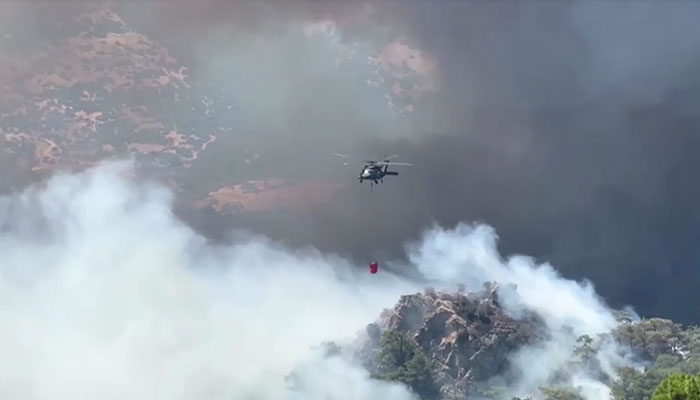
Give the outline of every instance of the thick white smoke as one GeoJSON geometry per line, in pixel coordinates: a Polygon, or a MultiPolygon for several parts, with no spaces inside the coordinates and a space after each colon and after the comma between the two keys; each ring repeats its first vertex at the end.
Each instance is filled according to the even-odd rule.
{"type": "MultiPolygon", "coordinates": [[[[3,257],[0,269],[0,397],[19,400],[138,399],[278,399],[287,397],[284,377],[322,341],[351,338],[401,294],[416,288],[385,274],[372,276],[340,259],[311,252],[293,252],[256,238],[219,249],[210,246],[173,216],[170,210],[171,193],[154,186],[135,187],[111,165],[81,175],[54,177],[44,190],[26,194],[3,213],[0,247],[3,257]]],[[[392,394],[394,399],[409,399],[409,392],[402,387],[371,382],[351,366],[330,362],[329,369],[313,370],[305,380],[310,399],[321,399],[325,389],[338,390],[322,375],[340,376],[357,390],[356,400],[364,393],[392,394]]]]}
{"type": "MultiPolygon", "coordinates": [[[[528,346],[514,354],[511,359],[516,372],[520,374],[519,382],[513,390],[522,395],[537,393],[539,387],[546,384],[553,372],[569,369],[569,385],[579,388],[586,400],[597,400],[610,398],[609,388],[597,377],[593,377],[583,368],[571,368],[569,364],[573,357],[578,338],[586,334],[592,337],[611,332],[618,324],[612,311],[596,293],[590,282],[580,283],[562,278],[552,266],[546,263],[538,265],[532,258],[517,255],[504,261],[497,249],[497,235],[490,226],[460,224],[453,230],[435,228],[427,233],[421,242],[410,247],[410,261],[429,278],[444,285],[460,282],[471,290],[479,290],[485,282],[498,282],[501,286],[500,294],[504,304],[504,308],[515,316],[522,316],[524,311],[534,312],[545,324],[549,338],[536,346],[528,346]],[[507,289],[513,285],[517,288],[517,294],[507,289]]],[[[600,370],[610,378],[615,377],[617,368],[627,362],[625,350],[610,342],[603,342],[596,356],[600,370]]]]}
{"type": "MultiPolygon", "coordinates": [[[[171,214],[171,192],[154,185],[137,185],[122,176],[127,163],[101,167],[82,174],[55,176],[45,188],[28,191],[18,198],[0,201],[0,355],[0,397],[21,400],[138,399],[161,400],[192,399],[361,399],[374,398],[408,400],[413,395],[403,386],[370,380],[367,372],[338,358],[325,358],[310,349],[328,340],[351,340],[401,295],[422,290],[425,283],[410,281],[384,273],[372,275],[343,259],[309,250],[295,252],[260,238],[251,238],[214,248],[171,214]],[[289,392],[286,377],[294,370],[295,391],[289,392]]],[[[476,286],[487,280],[518,284],[519,301],[542,316],[552,333],[551,341],[516,355],[524,374],[522,390],[531,388],[565,361],[577,335],[607,332],[616,325],[608,309],[589,286],[561,279],[550,266],[537,266],[525,257],[503,262],[495,249],[495,236],[491,228],[462,226],[450,231],[435,229],[411,252],[412,263],[432,279],[448,284],[463,282],[476,286]]],[[[582,384],[589,394],[600,384],[583,375],[577,375],[575,383],[582,384]]],[[[522,309],[513,302],[508,308],[522,309]]],[[[612,366],[616,359],[604,358],[612,366]]]]}

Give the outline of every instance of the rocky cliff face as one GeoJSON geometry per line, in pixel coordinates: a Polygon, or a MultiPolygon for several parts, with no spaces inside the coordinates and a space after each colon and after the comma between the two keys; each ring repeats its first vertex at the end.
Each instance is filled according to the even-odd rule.
{"type": "MultiPolygon", "coordinates": [[[[356,354],[375,378],[402,382],[408,385],[423,399],[510,399],[506,386],[517,381],[517,376],[511,374],[509,358],[524,346],[539,343],[548,336],[543,324],[534,315],[514,318],[500,305],[496,284],[490,284],[480,293],[465,293],[461,291],[450,293],[431,291],[402,296],[394,307],[384,311],[376,322],[368,325],[360,341],[356,354]]],[[[674,373],[697,374],[700,370],[700,327],[694,326],[685,327],[666,319],[652,318],[635,321],[623,310],[617,317],[620,324],[614,331],[594,337],[584,335],[577,340],[571,359],[561,370],[551,371],[551,380],[529,399],[588,399],[571,382],[559,380],[561,376],[577,371],[607,386],[616,400],[642,400],[650,398],[661,381],[674,373]],[[597,356],[601,352],[610,352],[612,343],[627,356],[623,364],[616,364],[623,359],[618,359],[604,368],[597,356]],[[615,376],[610,375],[611,368],[615,369],[615,376]]]]}
{"type": "Polygon", "coordinates": [[[362,347],[360,354],[369,370],[375,374],[390,374],[402,368],[398,366],[385,365],[388,354],[400,346],[391,342],[399,334],[406,338],[414,348],[413,352],[423,354],[428,360],[427,366],[437,393],[445,399],[465,398],[472,383],[483,382],[508,371],[508,357],[517,348],[537,338],[537,322],[533,319],[517,320],[510,316],[500,307],[496,293],[497,285],[490,285],[483,293],[443,293],[429,290],[424,293],[402,296],[394,308],[385,312],[377,323],[370,324],[367,328],[367,340],[362,347]]]}

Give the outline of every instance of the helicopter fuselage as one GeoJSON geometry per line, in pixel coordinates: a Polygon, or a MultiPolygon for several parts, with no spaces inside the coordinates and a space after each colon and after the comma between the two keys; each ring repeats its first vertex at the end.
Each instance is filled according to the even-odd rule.
{"type": "Polygon", "coordinates": [[[398,175],[398,172],[392,171],[388,171],[388,165],[380,166],[382,165],[369,165],[364,167],[359,177],[360,183],[364,180],[368,180],[372,181],[376,183],[383,180],[383,177],[388,175],[393,176],[398,175]]]}
{"type": "MultiPolygon", "coordinates": [[[[370,188],[375,184],[382,182],[385,176],[397,176],[400,174],[395,171],[389,171],[388,169],[390,165],[398,165],[411,166],[411,163],[395,162],[389,160],[393,158],[398,157],[398,155],[386,156],[386,154],[383,161],[369,160],[365,160],[361,171],[358,177],[359,182],[361,183],[366,180],[370,182],[370,188]]],[[[335,156],[346,158],[349,156],[339,153],[334,153],[335,156]]],[[[347,161],[344,165],[351,165],[347,161]]]]}

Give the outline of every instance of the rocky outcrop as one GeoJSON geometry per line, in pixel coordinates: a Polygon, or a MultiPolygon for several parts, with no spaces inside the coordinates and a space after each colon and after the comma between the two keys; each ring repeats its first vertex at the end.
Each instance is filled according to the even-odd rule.
{"type": "Polygon", "coordinates": [[[378,322],[367,326],[367,341],[360,352],[367,366],[372,372],[381,371],[379,356],[384,345],[381,338],[388,332],[402,332],[429,358],[432,378],[442,397],[449,399],[465,398],[472,383],[485,381],[492,377],[503,374],[508,368],[508,357],[517,348],[536,339],[537,324],[534,319],[515,320],[499,305],[496,285],[489,285],[484,292],[467,294],[429,291],[401,297],[393,309],[385,311],[378,322]]]}

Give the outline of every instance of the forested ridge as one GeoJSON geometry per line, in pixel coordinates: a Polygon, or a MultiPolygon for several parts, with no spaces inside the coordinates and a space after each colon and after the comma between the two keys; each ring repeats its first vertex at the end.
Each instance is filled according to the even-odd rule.
{"type": "Polygon", "coordinates": [[[376,324],[368,326],[370,343],[365,351],[366,363],[376,379],[402,382],[409,385],[423,400],[461,398],[488,400],[586,400],[579,388],[559,383],[558,376],[573,370],[583,371],[599,380],[608,387],[614,400],[689,400],[700,399],[700,326],[684,326],[667,319],[649,318],[634,322],[626,312],[617,312],[617,318],[620,324],[614,332],[593,337],[586,335],[579,337],[573,350],[573,357],[561,371],[552,371],[551,385],[539,387],[539,392],[525,397],[514,396],[507,386],[493,385],[489,378],[507,372],[508,356],[521,346],[538,341],[537,321],[516,321],[507,317],[499,307],[494,291],[479,299],[470,298],[466,296],[429,293],[404,296],[392,312],[386,315],[383,328],[376,324]],[[615,368],[615,376],[608,376],[596,355],[610,343],[615,343],[616,348],[626,349],[632,356],[629,363],[615,368]],[[444,346],[447,341],[455,339],[455,345],[444,346]]]}

